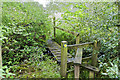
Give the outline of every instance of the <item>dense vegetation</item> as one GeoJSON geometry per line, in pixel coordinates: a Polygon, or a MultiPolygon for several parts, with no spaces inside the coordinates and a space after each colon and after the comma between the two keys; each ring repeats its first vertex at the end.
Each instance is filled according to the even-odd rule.
{"type": "MultiPolygon", "coordinates": [[[[62,19],[58,19],[59,23],[57,25],[75,32],[80,32],[80,41],[81,43],[86,42],[93,41],[95,40],[100,41],[100,45],[99,58],[99,66],[101,70],[101,72],[106,72],[105,75],[107,75],[112,78],[118,76],[118,61],[119,61],[117,57],[118,57],[118,43],[119,39],[118,32],[118,27],[116,26],[118,19],[117,13],[118,14],[117,4],[113,3],[78,3],[80,4],[76,3],[72,4],[73,3],[66,3],[66,6],[69,6],[70,8],[68,9],[65,8],[64,13],[62,16],[63,17],[62,19]],[[110,68],[107,69],[105,68],[108,67],[110,68]],[[73,8],[70,7],[73,5],[73,8]],[[113,66],[111,67],[108,66],[113,66]]],[[[60,43],[60,41],[65,40],[69,41],[70,44],[74,42],[75,44],[75,38],[70,34],[65,33],[61,31],[58,31],[58,34],[56,40],[57,41],[60,43]],[[58,38],[61,36],[62,36],[60,39],[58,38]],[[69,36],[69,37],[66,36],[70,35],[69,36]]],[[[88,49],[87,52],[92,51],[88,49]]]]}
{"type": "MultiPolygon", "coordinates": [[[[4,2],[3,6],[3,10],[2,15],[3,13],[2,19],[3,17],[2,24],[2,30],[4,38],[3,41],[2,51],[3,55],[2,54],[3,62],[3,66],[6,65],[10,68],[9,72],[15,72],[20,73],[22,72],[19,70],[23,69],[23,71],[22,73],[24,73],[24,70],[28,69],[21,66],[20,68],[21,61],[22,63],[25,59],[26,60],[30,62],[26,64],[38,65],[39,63],[40,65],[40,60],[42,60],[44,55],[43,56],[43,52],[45,52],[45,47],[46,43],[45,42],[48,38],[50,36],[48,36],[50,29],[51,24],[48,18],[47,19],[48,15],[45,14],[42,6],[38,3],[34,3],[28,2],[28,3],[10,2],[4,2]],[[19,65],[18,67],[15,65],[19,65]],[[11,68],[9,67],[12,66],[11,68]]],[[[38,69],[37,66],[36,67],[37,69],[33,70],[33,72],[38,71],[36,70],[41,68],[39,67],[38,69]]],[[[41,69],[43,65],[45,65],[46,62],[42,62],[41,69]]],[[[46,74],[45,72],[41,77],[45,77],[45,73],[46,74]]],[[[54,65],[51,63],[50,61],[51,65],[54,65]]],[[[55,76],[54,74],[52,77],[55,76]]],[[[52,75],[51,73],[50,77],[52,75]]],[[[22,64],[23,65],[26,63],[22,64]]],[[[33,77],[35,76],[30,76],[33,77]]],[[[39,77],[41,76],[36,76],[39,77]]],[[[34,75],[33,73],[32,75],[34,75]]],[[[8,71],[7,72],[8,74],[8,71]]],[[[27,72],[28,74],[28,71],[27,72]]]]}
{"type": "MultiPolygon", "coordinates": [[[[53,24],[49,16],[52,15],[57,12],[62,12],[62,18],[55,21],[57,22],[56,26],[60,26],[61,28],[68,29],[71,31],[78,32],[80,33],[80,43],[93,41],[96,40],[100,42],[100,48],[98,58],[99,65],[97,66],[100,68],[100,72],[99,77],[103,77],[118,78],[118,70],[120,67],[119,63],[118,65],[119,60],[117,56],[118,54],[118,43],[119,39],[118,32],[118,27],[116,26],[118,17],[117,18],[118,12],[118,8],[117,4],[113,3],[52,3],[47,5],[47,8],[43,8],[39,3],[31,2],[4,2],[2,8],[3,12],[2,13],[2,24],[0,27],[0,34],[2,42],[3,73],[4,77],[20,77],[24,78],[28,77],[33,78],[33,77],[38,78],[59,78],[60,76],[60,66],[56,61],[52,59],[52,56],[46,55],[44,54],[47,53],[46,46],[47,45],[46,41],[52,37],[53,37],[53,24]],[[62,7],[61,11],[59,7],[60,6],[62,7]],[[57,8],[52,8],[55,7],[57,8]],[[14,74],[9,74],[12,73],[14,74]],[[9,76],[12,75],[14,76],[9,76]]],[[[56,41],[60,44],[61,41],[64,40],[68,41],[68,44],[72,44],[75,43],[75,37],[72,35],[59,30],[57,30],[57,32],[55,40],[56,41]]],[[[92,48],[85,48],[84,51],[90,53],[88,52],[92,52],[92,48]]],[[[69,77],[73,77],[73,75],[69,73],[69,77]]],[[[84,76],[89,73],[84,74],[80,77],[84,77],[84,76]]],[[[73,52],[71,49],[71,54],[73,55],[74,50],[73,52]]]]}

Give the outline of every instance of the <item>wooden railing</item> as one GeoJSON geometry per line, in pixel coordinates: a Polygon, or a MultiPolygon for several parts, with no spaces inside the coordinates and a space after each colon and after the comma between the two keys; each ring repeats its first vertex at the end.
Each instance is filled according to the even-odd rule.
{"type": "Polygon", "coordinates": [[[93,42],[86,42],[88,43],[76,44],[72,45],[68,45],[68,47],[84,47],[89,45],[93,45],[95,43],[93,42]]]}
{"type": "Polygon", "coordinates": [[[55,40],[56,33],[56,29],[58,29],[64,31],[68,33],[70,33],[76,36],[79,36],[79,33],[77,32],[75,32],[68,30],[58,27],[57,28],[55,22],[55,18],[54,16],[53,21],[54,27],[53,25],[54,31],[54,38],[55,40]]]}
{"type": "Polygon", "coordinates": [[[81,44],[67,45],[67,41],[62,41],[61,44],[61,75],[62,77],[66,77],[67,71],[67,66],[66,68],[67,64],[67,59],[66,61],[67,57],[67,48],[70,47],[76,47],[77,49],[75,57],[73,62],[75,66],[74,71],[74,76],[75,78],[79,78],[80,66],[88,69],[89,71],[89,78],[94,78],[95,71],[96,72],[100,71],[98,69],[97,67],[96,69],[97,63],[97,57],[98,53],[96,53],[96,50],[98,50],[97,43],[96,41],[94,42],[83,43],[81,44]],[[91,46],[89,45],[93,45],[93,51],[92,56],[87,57],[83,58],[82,59],[83,52],[83,48],[86,46],[91,46]],[[84,65],[83,66],[82,61],[89,60],[91,59],[92,62],[91,65],[87,66],[89,65],[84,65]]]}
{"type": "MultiPolygon", "coordinates": [[[[77,33],[67,30],[64,29],[59,27],[54,27],[54,28],[64,31],[68,33],[70,33],[76,36],[80,35],[78,34],[80,33],[77,33]]],[[[55,33],[55,32],[54,31],[54,33],[55,33]]]]}
{"type": "MultiPolygon", "coordinates": [[[[93,54],[97,51],[95,50],[98,50],[97,41],[93,42],[90,42],[79,44],[80,40],[79,42],[80,39],[79,34],[81,33],[77,33],[67,30],[64,29],[59,27],[56,27],[55,22],[55,16],[53,20],[54,20],[54,38],[55,40],[56,30],[57,29],[64,31],[68,33],[70,33],[76,36],[76,44],[72,45],[67,45],[67,41],[62,41],[61,44],[61,77],[66,77],[67,69],[67,48],[70,47],[75,47],[76,49],[76,54],[74,60],[74,62],[73,62],[75,66],[74,69],[74,76],[75,78],[79,78],[80,66],[84,66],[81,64],[83,59],[84,60],[92,59],[92,66],[96,66],[97,64],[97,55],[99,54],[95,53],[97,54],[93,54]],[[95,46],[93,47],[93,51],[92,56],[84,58],[82,58],[83,50],[84,47],[86,46],[90,46],[91,45],[95,46]]],[[[92,69],[90,70],[89,73],[89,78],[94,78],[94,73],[95,72],[91,71],[93,69],[90,67],[86,66],[87,69],[92,69]]]]}

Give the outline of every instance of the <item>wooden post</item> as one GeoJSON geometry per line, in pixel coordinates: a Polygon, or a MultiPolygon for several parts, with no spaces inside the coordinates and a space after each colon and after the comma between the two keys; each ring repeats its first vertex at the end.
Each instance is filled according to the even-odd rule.
{"type": "MultiPolygon", "coordinates": [[[[0,69],[2,69],[2,50],[1,45],[2,45],[0,41],[0,69]]],[[[2,73],[3,72],[0,72],[0,76],[2,73]]],[[[0,79],[1,80],[1,76],[0,79]]]]}
{"type": "Polygon", "coordinates": [[[54,40],[55,38],[56,32],[55,25],[56,27],[55,22],[55,16],[53,19],[54,28],[53,26],[54,30],[54,40]]]}
{"type": "Polygon", "coordinates": [[[66,77],[67,67],[67,41],[62,41],[61,44],[61,77],[63,78],[64,77],[65,78],[66,77]]]}
{"type": "Polygon", "coordinates": [[[89,78],[94,78],[94,72],[93,71],[89,71],[89,78]]]}
{"type": "MultiPolygon", "coordinates": [[[[96,68],[97,64],[97,60],[98,52],[97,54],[98,49],[97,42],[97,41],[94,42],[94,46],[92,56],[92,66],[95,66],[96,68]]],[[[92,71],[90,71],[89,74],[89,78],[94,78],[95,76],[94,77],[95,73],[92,71]]]]}
{"type": "MultiPolygon", "coordinates": [[[[75,65],[74,68],[74,76],[75,78],[79,78],[79,75],[80,69],[79,65],[75,65]]],[[[77,35],[76,40],[76,44],[79,44],[79,35],[77,35]]],[[[77,53],[77,50],[76,51],[77,53]]]]}

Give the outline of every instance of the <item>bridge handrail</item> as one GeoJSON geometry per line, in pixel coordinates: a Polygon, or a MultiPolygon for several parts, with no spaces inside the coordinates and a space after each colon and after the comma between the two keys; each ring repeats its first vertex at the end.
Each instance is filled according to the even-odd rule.
{"type": "Polygon", "coordinates": [[[64,28],[56,27],[57,26],[53,27],[56,28],[60,30],[64,31],[68,33],[70,33],[77,36],[80,34],[77,32],[76,33],[72,31],[63,29],[64,28]]]}
{"type": "MultiPolygon", "coordinates": [[[[79,36],[80,33],[76,32],[76,33],[72,31],[66,30],[62,28],[56,26],[55,23],[55,18],[54,16],[53,21],[54,27],[53,25],[54,31],[54,37],[55,39],[56,32],[56,28],[66,32],[69,33],[70,33],[76,36],[76,37],[80,37],[79,36]]],[[[71,26],[72,26],[72,25],[71,24],[71,26]]]]}
{"type": "Polygon", "coordinates": [[[75,44],[71,45],[67,45],[67,47],[80,47],[90,45],[94,45],[94,42],[85,42],[87,43],[75,44]]]}

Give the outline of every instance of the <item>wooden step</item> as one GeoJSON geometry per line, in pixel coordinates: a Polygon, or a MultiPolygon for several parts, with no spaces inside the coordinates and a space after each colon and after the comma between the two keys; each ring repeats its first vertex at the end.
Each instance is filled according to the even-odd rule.
{"type": "Polygon", "coordinates": [[[62,56],[58,54],[56,54],[53,56],[60,57],[62,56]]]}
{"type": "MultiPolygon", "coordinates": [[[[58,62],[61,62],[61,46],[57,43],[54,41],[50,40],[46,41],[48,42],[48,47],[51,52],[55,58],[56,58],[58,62]]],[[[66,62],[70,62],[72,61],[68,58],[72,58],[72,56],[68,53],[67,52],[68,61],[66,62]]]]}
{"type": "Polygon", "coordinates": [[[69,58],[68,57],[67,62],[73,62],[74,58],[69,58]]]}
{"type": "Polygon", "coordinates": [[[82,64],[81,66],[87,69],[95,72],[99,72],[100,70],[96,67],[90,65],[86,65],[82,64]]]}
{"type": "Polygon", "coordinates": [[[55,51],[51,51],[51,53],[56,53],[57,52],[61,53],[61,51],[57,50],[53,50],[55,51]]]}
{"type": "Polygon", "coordinates": [[[60,48],[56,48],[55,46],[55,48],[51,47],[53,48],[49,47],[50,50],[56,50],[60,48]]]}
{"type": "Polygon", "coordinates": [[[96,67],[86,64],[85,64],[73,63],[76,65],[80,65],[80,66],[85,68],[91,71],[95,72],[99,72],[100,70],[96,67]]]}

